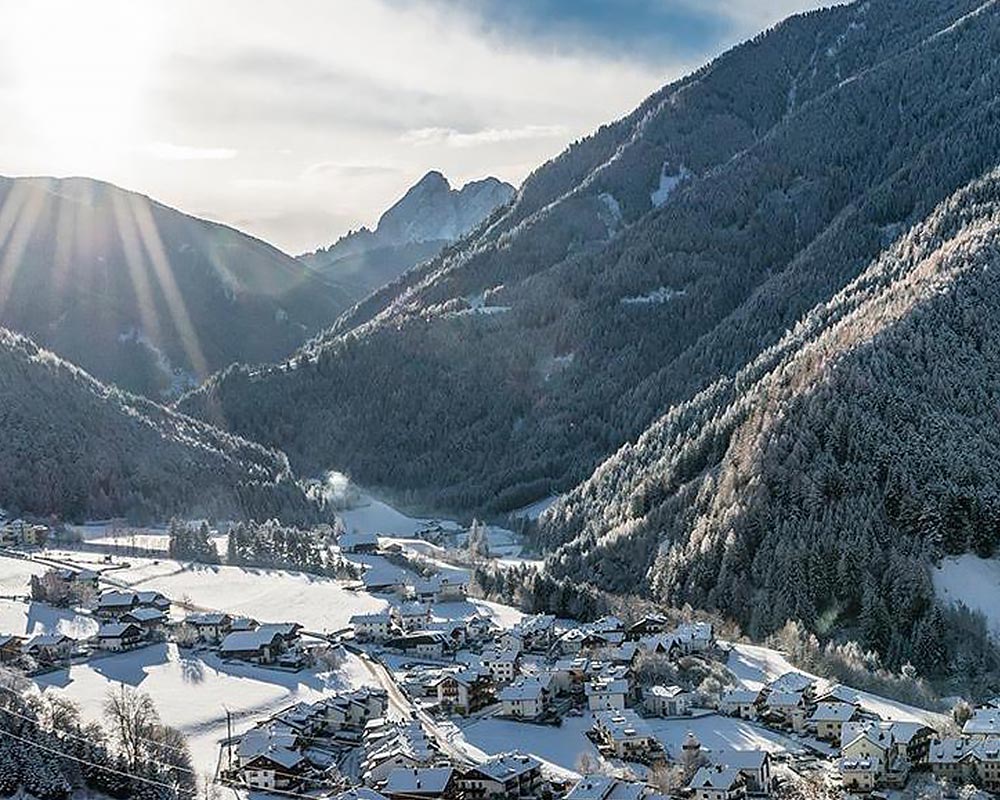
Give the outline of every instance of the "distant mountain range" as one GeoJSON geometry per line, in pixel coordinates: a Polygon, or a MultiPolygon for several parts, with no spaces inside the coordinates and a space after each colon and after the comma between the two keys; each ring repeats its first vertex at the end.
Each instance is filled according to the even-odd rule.
{"type": "Polygon", "coordinates": [[[257,362],[280,359],[338,316],[352,301],[299,262],[263,242],[225,226],[188,216],[137,194],[97,181],[79,178],[0,178],[0,324],[24,333],[106,381],[152,397],[168,397],[235,361],[257,362]]]}
{"type": "Polygon", "coordinates": [[[0,503],[9,510],[40,515],[54,514],[63,519],[78,520],[127,516],[135,520],[165,520],[173,514],[265,519],[277,516],[305,521],[317,518],[317,510],[292,475],[285,456],[170,411],[147,400],[103,384],[24,337],[0,328],[0,503]]]}
{"type": "Polygon", "coordinates": [[[999,388],[1000,332],[996,279],[1000,148],[1000,15],[983,0],[869,0],[794,17],[651,96],[630,115],[597,131],[533,173],[510,203],[467,238],[365,299],[282,366],[228,370],[180,401],[179,408],[285,450],[302,471],[337,467],[412,503],[474,513],[500,513],[567,490],[533,531],[552,575],[601,589],[720,609],[760,636],[795,618],[821,637],[851,635],[895,670],[908,663],[937,676],[961,661],[963,679],[996,673],[997,658],[979,622],[950,614],[936,602],[925,565],[945,552],[993,552],[1000,540],[999,388]]]}
{"type": "Polygon", "coordinates": [[[393,281],[412,267],[439,254],[444,248],[470,233],[499,208],[511,200],[515,192],[514,187],[493,177],[468,183],[459,190],[453,189],[441,172],[433,171],[428,173],[383,214],[374,230],[363,228],[344,236],[331,246],[300,257],[303,262],[356,301],[360,300],[374,290],[393,281]]]}

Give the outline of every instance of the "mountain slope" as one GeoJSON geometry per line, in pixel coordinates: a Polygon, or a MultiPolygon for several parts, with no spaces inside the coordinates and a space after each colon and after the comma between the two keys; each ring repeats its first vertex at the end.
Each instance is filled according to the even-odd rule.
{"type": "Polygon", "coordinates": [[[137,194],[88,179],[1,178],[0,193],[0,324],[27,334],[100,378],[152,397],[171,394],[177,386],[196,381],[233,362],[281,359],[350,304],[339,293],[290,257],[264,243],[224,226],[190,217],[137,194]]]}
{"type": "Polygon", "coordinates": [[[151,402],[107,386],[25,338],[0,327],[0,506],[22,512],[76,519],[127,515],[134,519],[165,519],[173,514],[264,517],[280,514],[289,519],[309,519],[316,513],[293,477],[284,456],[170,411],[151,402]]]}
{"type": "MultiPolygon", "coordinates": [[[[820,633],[846,628],[895,668],[910,661],[925,674],[941,674],[956,655],[935,600],[926,565],[931,559],[972,549],[988,557],[1000,543],[1000,169],[963,188],[910,231],[832,299],[814,308],[784,337],[731,379],[720,380],[698,397],[676,407],[600,466],[593,476],[542,517],[539,540],[558,548],[547,561],[550,571],[621,592],[645,591],[666,601],[720,609],[760,636],[795,618],[820,633]]],[[[985,658],[962,665],[968,678],[996,664],[985,658]]]]}
{"type": "Polygon", "coordinates": [[[468,183],[459,190],[453,189],[442,173],[431,171],[407,191],[405,195],[383,214],[374,230],[364,228],[343,237],[330,247],[300,257],[303,262],[355,300],[360,300],[374,290],[393,281],[410,268],[439,254],[445,247],[470,233],[499,208],[509,202],[515,191],[513,187],[492,177],[468,183]]]}
{"type": "Polygon", "coordinates": [[[181,408],[282,448],[306,472],[337,465],[363,483],[389,488],[409,500],[464,510],[504,511],[585,480],[596,465],[669,409],[753,362],[809,309],[836,294],[888,246],[952,193],[1000,161],[1000,67],[991,55],[1000,47],[1000,20],[992,4],[966,0],[874,0],[795,17],[651,97],[630,116],[601,130],[532,174],[511,204],[468,239],[361,302],[284,367],[227,371],[181,402],[181,408]]]}

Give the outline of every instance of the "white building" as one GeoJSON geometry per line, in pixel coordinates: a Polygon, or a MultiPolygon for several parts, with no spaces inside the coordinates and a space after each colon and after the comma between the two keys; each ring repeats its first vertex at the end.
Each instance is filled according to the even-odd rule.
{"type": "Polygon", "coordinates": [[[585,687],[585,693],[587,697],[589,709],[593,711],[604,709],[621,710],[625,708],[625,701],[629,691],[629,685],[627,679],[618,679],[610,680],[599,676],[587,683],[585,687]]]}
{"type": "Polygon", "coordinates": [[[504,716],[527,719],[535,719],[544,713],[547,703],[547,692],[542,682],[535,678],[523,677],[505,687],[496,695],[501,704],[501,714],[504,716]]]}
{"type": "Polygon", "coordinates": [[[594,712],[593,730],[601,748],[619,758],[639,760],[661,748],[649,727],[633,710],[625,710],[600,710],[594,712]]]}
{"type": "Polygon", "coordinates": [[[668,686],[658,685],[649,688],[644,691],[643,699],[646,710],[651,714],[663,717],[671,717],[688,715],[695,698],[694,693],[686,690],[679,686],[674,685],[668,686]]]}
{"type": "Polygon", "coordinates": [[[354,630],[356,639],[360,641],[383,641],[391,636],[392,628],[391,615],[387,612],[380,613],[358,614],[351,617],[350,623],[354,630]]]}

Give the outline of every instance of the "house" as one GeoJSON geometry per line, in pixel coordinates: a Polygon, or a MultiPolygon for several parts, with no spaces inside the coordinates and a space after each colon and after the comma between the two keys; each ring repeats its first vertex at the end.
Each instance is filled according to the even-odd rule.
{"type": "Polygon", "coordinates": [[[624,780],[604,775],[585,775],[578,781],[566,795],[564,800],[643,800],[650,792],[649,788],[639,783],[624,780]]]}
{"type": "Polygon", "coordinates": [[[24,647],[24,653],[34,659],[40,664],[47,665],[53,665],[67,662],[71,657],[76,641],[63,634],[41,634],[30,639],[24,647]]]}
{"type": "Polygon", "coordinates": [[[373,720],[365,726],[363,739],[365,756],[360,771],[367,783],[374,785],[385,781],[392,772],[398,769],[414,769],[433,765],[439,758],[437,746],[427,735],[419,721],[413,720],[403,723],[393,724],[378,720],[373,720]]]}
{"type": "Polygon", "coordinates": [[[704,766],[699,768],[690,782],[689,787],[695,800],[735,800],[746,796],[746,790],[744,778],[738,770],[716,766],[704,766]]]}
{"type": "Polygon", "coordinates": [[[9,663],[15,661],[20,658],[23,652],[24,642],[23,637],[12,635],[0,635],[0,663],[9,663]]]}
{"type": "Polygon", "coordinates": [[[801,693],[810,703],[815,693],[815,679],[799,672],[789,671],[776,678],[767,685],[767,689],[771,692],[794,693],[801,693]]]}
{"type": "Polygon", "coordinates": [[[619,758],[641,761],[649,755],[661,749],[650,728],[633,710],[595,710],[592,734],[600,749],[619,758]]]}
{"type": "Polygon", "coordinates": [[[438,705],[445,711],[467,715],[487,706],[493,701],[492,680],[487,669],[469,665],[455,672],[445,672],[435,683],[438,705]]]}
{"type": "Polygon", "coordinates": [[[877,787],[879,772],[876,760],[866,756],[857,757],[843,757],[837,762],[841,777],[842,786],[849,791],[863,793],[871,792],[877,787]]]}
{"type": "Polygon", "coordinates": [[[769,795],[773,788],[773,782],[771,770],[771,757],[768,751],[756,749],[738,750],[726,748],[715,752],[710,756],[713,764],[724,768],[735,769],[742,775],[747,793],[761,795],[769,795]]]}
{"type": "Polygon", "coordinates": [[[585,692],[590,710],[609,709],[621,710],[625,708],[625,700],[629,690],[629,682],[625,679],[610,679],[598,677],[585,684],[585,692]]]}
{"type": "Polygon", "coordinates": [[[684,654],[703,653],[711,649],[715,644],[714,626],[706,622],[692,622],[683,624],[674,629],[670,635],[679,643],[684,654]]]}
{"type": "Polygon", "coordinates": [[[520,657],[520,650],[516,647],[498,648],[492,647],[485,650],[481,656],[481,662],[490,672],[495,682],[502,683],[513,681],[518,673],[518,665],[520,657]]]}
{"type": "Polygon", "coordinates": [[[855,780],[860,786],[872,781],[876,786],[899,787],[905,784],[912,766],[926,761],[933,730],[917,722],[889,722],[860,720],[855,722],[844,722],[841,732],[841,769],[848,769],[844,781],[855,780]],[[869,770],[872,775],[862,774],[869,770]]]}
{"type": "Polygon", "coordinates": [[[663,633],[667,631],[670,624],[668,619],[664,616],[656,614],[649,614],[636,621],[627,628],[626,633],[626,639],[636,641],[646,637],[663,633]]]}
{"type": "Polygon", "coordinates": [[[419,581],[414,584],[414,593],[418,600],[426,602],[441,603],[460,602],[466,599],[468,587],[468,579],[463,573],[452,572],[432,576],[428,580],[419,581]]]}
{"type": "Polygon", "coordinates": [[[124,622],[112,622],[102,624],[94,638],[95,646],[102,650],[113,652],[122,652],[134,649],[140,646],[145,639],[145,634],[142,628],[137,624],[124,622]]]}
{"type": "Polygon", "coordinates": [[[189,626],[194,629],[198,640],[205,643],[218,643],[231,631],[232,618],[227,614],[219,612],[204,612],[191,614],[185,618],[184,625],[189,626]]]}
{"type": "Polygon", "coordinates": [[[649,713],[657,716],[668,717],[683,716],[689,714],[695,698],[694,693],[686,690],[679,686],[673,685],[668,686],[658,685],[646,689],[643,694],[644,706],[649,713]]]}
{"type": "Polygon", "coordinates": [[[438,659],[443,657],[447,644],[447,640],[443,634],[437,631],[415,631],[391,638],[385,641],[384,645],[387,649],[397,651],[409,655],[438,659]]]}
{"type": "Polygon", "coordinates": [[[299,736],[283,727],[270,725],[252,729],[240,739],[237,750],[238,768],[241,779],[249,788],[267,791],[293,791],[301,785],[302,775],[308,765],[299,748],[299,736]]]}
{"type": "Polygon", "coordinates": [[[391,613],[393,621],[404,631],[410,631],[427,628],[431,621],[431,611],[430,606],[419,602],[412,602],[393,607],[391,613]]]}
{"type": "Polygon", "coordinates": [[[860,712],[858,707],[852,703],[848,703],[836,701],[819,702],[807,721],[815,728],[817,738],[827,741],[840,743],[843,724],[859,719],[860,712]]]}
{"type": "Polygon", "coordinates": [[[164,595],[157,591],[140,591],[136,593],[137,606],[144,608],[153,608],[168,614],[171,606],[171,601],[164,595]]]}
{"type": "Polygon", "coordinates": [[[497,696],[501,704],[501,716],[528,719],[535,719],[544,713],[548,699],[548,693],[543,682],[533,677],[523,677],[501,689],[497,696]]]}
{"type": "Polygon", "coordinates": [[[531,798],[539,796],[543,780],[540,762],[534,757],[515,752],[493,756],[485,762],[468,770],[460,780],[459,785],[467,800],[479,800],[483,798],[503,798],[512,800],[516,798],[531,798]]]}
{"type": "Polygon", "coordinates": [[[527,651],[547,652],[554,643],[556,637],[555,616],[548,614],[537,614],[523,617],[513,628],[511,632],[513,636],[520,640],[522,648],[527,651]]]}
{"type": "Polygon", "coordinates": [[[429,767],[412,769],[400,768],[392,770],[380,791],[391,800],[428,800],[440,798],[446,800],[458,796],[458,780],[456,771],[450,767],[429,767]]]}
{"type": "Polygon", "coordinates": [[[723,692],[720,698],[719,707],[720,713],[749,720],[755,720],[758,715],[758,710],[762,692],[754,690],[735,689],[723,692]]]}
{"type": "Polygon", "coordinates": [[[558,659],[548,670],[552,678],[552,689],[555,694],[568,694],[581,688],[586,680],[590,663],[588,659],[584,657],[558,659]]]}
{"type": "Polygon", "coordinates": [[[788,725],[796,732],[803,733],[808,712],[806,699],[803,691],[771,691],[765,698],[763,713],[764,717],[774,724],[788,725]]]}
{"type": "Polygon", "coordinates": [[[345,553],[364,554],[369,554],[378,552],[379,548],[378,538],[374,533],[354,531],[352,532],[346,532],[341,535],[338,542],[341,551],[345,553]]]}
{"type": "Polygon", "coordinates": [[[351,617],[350,623],[354,630],[356,640],[361,641],[383,641],[391,636],[391,615],[387,612],[380,613],[358,614],[351,617]]]}
{"type": "Polygon", "coordinates": [[[220,654],[225,658],[232,658],[262,664],[272,664],[286,648],[285,640],[279,631],[267,628],[263,627],[255,631],[237,632],[229,633],[223,640],[219,649],[220,654]]]}
{"type": "Polygon", "coordinates": [[[962,731],[962,736],[974,739],[984,739],[1000,736],[1000,708],[977,708],[963,726],[962,731]]]}
{"type": "Polygon", "coordinates": [[[975,784],[980,788],[994,793],[1000,790],[1000,739],[969,739],[964,737],[938,740],[933,740],[928,748],[927,762],[933,774],[956,785],[975,784]]]}
{"type": "Polygon", "coordinates": [[[108,619],[115,619],[137,607],[139,603],[137,593],[114,590],[105,591],[99,598],[95,612],[97,616],[108,619]]]}
{"type": "Polygon", "coordinates": [[[145,634],[150,635],[162,633],[168,621],[167,615],[161,610],[151,607],[139,607],[126,613],[121,617],[121,621],[127,623],[131,623],[139,626],[145,634]]]}

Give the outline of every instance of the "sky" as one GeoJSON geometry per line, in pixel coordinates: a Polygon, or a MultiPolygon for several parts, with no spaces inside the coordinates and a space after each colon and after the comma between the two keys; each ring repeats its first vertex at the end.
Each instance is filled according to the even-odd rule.
{"type": "Polygon", "coordinates": [[[295,254],[329,244],[349,229],[374,225],[380,213],[430,169],[441,170],[455,186],[490,175],[518,184],[536,167],[604,123],[624,115],[655,90],[793,12],[821,5],[814,0],[30,0],[0,0],[0,175],[92,176],[135,190],[189,213],[231,224],[295,254]]]}

